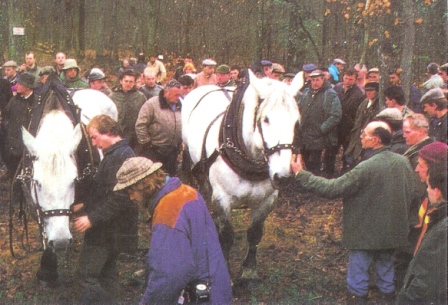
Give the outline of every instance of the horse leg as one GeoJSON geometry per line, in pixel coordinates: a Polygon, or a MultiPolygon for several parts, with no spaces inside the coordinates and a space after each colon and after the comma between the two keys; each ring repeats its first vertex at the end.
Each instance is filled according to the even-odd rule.
{"type": "Polygon", "coordinates": [[[230,215],[230,211],[225,211],[222,206],[215,202],[215,211],[214,216],[216,224],[220,242],[224,257],[227,263],[228,267],[230,267],[229,261],[230,251],[234,241],[234,231],[231,222],[230,215]]]}
{"type": "Polygon", "coordinates": [[[258,280],[259,278],[256,267],[257,265],[256,259],[257,251],[258,246],[262,238],[263,234],[264,227],[264,223],[266,219],[269,214],[273,209],[275,205],[275,200],[277,196],[275,195],[269,197],[262,203],[258,209],[252,209],[252,221],[247,231],[247,235],[248,249],[244,260],[242,265],[243,269],[241,277],[242,280],[258,280]]]}
{"type": "Polygon", "coordinates": [[[58,271],[57,273],[58,262],[56,254],[50,249],[46,249],[43,253],[41,260],[40,268],[37,273],[37,277],[41,283],[50,286],[55,286],[57,282],[58,278],[58,271]]]}

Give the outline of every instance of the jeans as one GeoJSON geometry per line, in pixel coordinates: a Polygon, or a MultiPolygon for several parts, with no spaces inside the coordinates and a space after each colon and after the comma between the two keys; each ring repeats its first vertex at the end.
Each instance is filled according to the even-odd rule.
{"type": "Polygon", "coordinates": [[[394,280],[394,250],[385,249],[383,250],[349,250],[349,261],[347,279],[348,289],[350,293],[359,296],[366,296],[368,292],[369,282],[369,268],[373,260],[375,271],[375,282],[377,286],[381,291],[383,293],[387,294],[395,291],[394,280]]]}

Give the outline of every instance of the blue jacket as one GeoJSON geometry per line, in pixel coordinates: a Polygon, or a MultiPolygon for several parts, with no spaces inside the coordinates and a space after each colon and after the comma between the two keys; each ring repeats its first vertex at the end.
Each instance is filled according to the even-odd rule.
{"type": "Polygon", "coordinates": [[[207,280],[211,286],[211,304],[232,304],[232,294],[230,278],[220,244],[215,225],[210,215],[204,200],[196,190],[184,184],[176,177],[171,177],[158,193],[149,208],[154,211],[152,221],[152,232],[151,243],[147,257],[148,277],[147,287],[142,299],[141,304],[176,304],[181,292],[189,282],[199,279],[207,280]]]}
{"type": "Polygon", "coordinates": [[[331,64],[328,68],[328,70],[330,74],[332,77],[332,84],[336,84],[340,82],[341,81],[340,76],[341,73],[340,72],[338,68],[333,64],[331,64]]]}

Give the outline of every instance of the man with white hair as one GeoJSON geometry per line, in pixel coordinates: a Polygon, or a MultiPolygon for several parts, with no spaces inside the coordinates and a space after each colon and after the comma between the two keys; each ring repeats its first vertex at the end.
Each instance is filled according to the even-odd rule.
{"type": "Polygon", "coordinates": [[[393,301],[395,288],[394,281],[394,248],[407,245],[408,225],[408,204],[411,199],[413,187],[412,170],[408,162],[403,156],[390,152],[388,147],[392,137],[389,127],[386,123],[374,121],[366,126],[361,135],[362,146],[366,153],[363,160],[350,171],[338,178],[330,180],[315,176],[303,169],[300,155],[292,155],[291,168],[295,175],[295,181],[299,184],[300,188],[328,198],[343,197],[343,243],[349,250],[349,259],[347,279],[348,295],[347,304],[366,304],[369,287],[369,268],[373,261],[376,271],[375,282],[381,292],[384,303],[393,301]]]}

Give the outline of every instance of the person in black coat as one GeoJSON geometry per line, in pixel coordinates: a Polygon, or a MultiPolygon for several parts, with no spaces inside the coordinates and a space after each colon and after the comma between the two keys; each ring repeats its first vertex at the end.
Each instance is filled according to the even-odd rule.
{"type": "Polygon", "coordinates": [[[94,186],[90,195],[85,201],[74,206],[75,213],[83,213],[74,219],[74,228],[80,233],[85,232],[84,240],[79,259],[77,273],[80,285],[83,289],[79,300],[81,304],[98,302],[102,304],[110,302],[111,296],[116,288],[117,278],[116,264],[119,252],[131,252],[136,250],[136,242],[132,244],[132,240],[137,241],[136,231],[138,218],[138,208],[130,202],[129,198],[125,192],[112,192],[116,182],[116,174],[125,160],[136,156],[126,140],[121,137],[121,128],[113,119],[106,115],[100,115],[93,118],[87,126],[87,130],[92,141],[92,145],[103,150],[104,157],[93,180],[94,186]]]}

